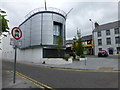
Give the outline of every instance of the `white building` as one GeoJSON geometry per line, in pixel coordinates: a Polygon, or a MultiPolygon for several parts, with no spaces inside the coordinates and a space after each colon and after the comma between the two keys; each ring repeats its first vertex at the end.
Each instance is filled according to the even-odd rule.
{"type": "MultiPolygon", "coordinates": [[[[36,9],[31,12],[27,15],[26,20],[19,25],[21,26],[19,26],[22,31],[22,37],[19,41],[21,40],[22,41],[22,45],[17,50],[17,60],[21,60],[33,62],[40,62],[40,59],[43,58],[54,57],[58,57],[56,46],[57,48],[57,40],[59,36],[61,36],[61,40],[63,49],[62,49],[64,53],[65,41],[65,30],[66,14],[62,10],[51,8],[47,8],[47,10],[36,9]]],[[[4,43],[2,44],[3,48],[2,53],[3,59],[8,60],[13,60],[14,58],[14,50],[12,46],[10,44],[10,38],[12,38],[11,34],[6,37],[4,37],[2,41],[4,43]]]]}
{"type": "Polygon", "coordinates": [[[2,37],[0,37],[0,60],[2,60],[2,37]]]}
{"type": "Polygon", "coordinates": [[[94,46],[95,55],[98,55],[99,50],[106,50],[109,54],[113,54],[114,55],[118,54],[119,51],[120,53],[120,21],[115,21],[117,22],[113,22],[101,25],[96,27],[93,31],[94,46]]]}

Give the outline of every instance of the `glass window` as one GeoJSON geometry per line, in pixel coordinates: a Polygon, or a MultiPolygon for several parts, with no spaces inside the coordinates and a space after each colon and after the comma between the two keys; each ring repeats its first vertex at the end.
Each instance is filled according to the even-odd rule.
{"type": "Polygon", "coordinates": [[[102,45],[102,39],[98,39],[98,45],[102,45]]]}
{"type": "Polygon", "coordinates": [[[111,44],[111,38],[106,38],[106,42],[108,46],[109,45],[111,44]]]}
{"type": "Polygon", "coordinates": [[[120,32],[119,28],[115,28],[114,30],[115,34],[120,34],[120,32]]]}
{"type": "Polygon", "coordinates": [[[118,37],[115,37],[115,42],[116,44],[120,44],[120,36],[116,36],[118,37]]]}
{"type": "Polygon", "coordinates": [[[54,25],[53,31],[53,35],[59,36],[60,34],[60,26],[58,25],[54,25]]]}
{"type": "Polygon", "coordinates": [[[106,35],[110,35],[110,30],[106,30],[106,35]]]}
{"type": "Polygon", "coordinates": [[[103,48],[99,48],[99,51],[103,50],[101,49],[103,48]]]}
{"type": "Polygon", "coordinates": [[[97,33],[99,38],[101,35],[101,31],[97,31],[99,32],[97,33]]]}
{"type": "Polygon", "coordinates": [[[53,44],[57,44],[57,39],[58,41],[59,36],[63,36],[60,34],[62,33],[61,28],[62,30],[62,24],[57,22],[53,22],[53,44]]]}

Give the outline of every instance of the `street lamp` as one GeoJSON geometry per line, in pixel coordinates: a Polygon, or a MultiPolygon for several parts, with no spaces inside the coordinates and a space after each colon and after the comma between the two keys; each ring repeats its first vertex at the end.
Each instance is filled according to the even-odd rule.
{"type": "Polygon", "coordinates": [[[92,34],[93,44],[92,49],[93,47],[93,55],[95,51],[94,42],[94,36],[93,31],[93,27],[94,21],[93,23],[92,19],[90,19],[88,20],[92,22],[92,34]]]}
{"type": "Polygon", "coordinates": [[[93,30],[93,23],[92,19],[90,19],[88,20],[92,22],[92,32],[93,30]]]}

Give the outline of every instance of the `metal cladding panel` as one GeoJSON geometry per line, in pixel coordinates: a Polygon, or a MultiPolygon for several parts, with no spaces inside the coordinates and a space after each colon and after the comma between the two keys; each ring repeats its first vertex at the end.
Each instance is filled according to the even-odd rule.
{"type": "Polygon", "coordinates": [[[53,43],[53,24],[52,17],[52,13],[44,13],[43,16],[42,29],[42,44],[45,45],[52,45],[53,43]]]}
{"type": "Polygon", "coordinates": [[[54,13],[50,13],[46,12],[48,13],[38,13],[34,15],[25,21],[20,27],[23,33],[23,37],[21,38],[22,42],[22,46],[21,47],[23,48],[36,45],[54,45],[53,42],[53,26],[54,22],[57,22],[62,24],[62,32],[61,30],[63,39],[63,44],[64,46],[65,38],[65,18],[62,16],[54,13]]]}
{"type": "Polygon", "coordinates": [[[65,23],[65,19],[60,15],[56,14],[53,14],[53,21],[62,22],[60,23],[65,23]]]}
{"type": "Polygon", "coordinates": [[[52,20],[52,13],[43,13],[43,20],[52,20]]]}
{"type": "Polygon", "coordinates": [[[31,39],[30,41],[31,35],[31,29],[30,31],[31,27],[30,28],[31,24],[31,19],[29,19],[29,20],[25,22],[26,26],[25,31],[25,47],[31,46],[30,45],[30,43],[31,39]]]}
{"type": "Polygon", "coordinates": [[[23,48],[25,43],[25,26],[26,28],[25,24],[24,24],[20,26],[20,28],[22,32],[22,36],[20,40],[21,42],[22,40],[22,46],[21,44],[20,48],[23,48]]]}
{"type": "Polygon", "coordinates": [[[41,43],[41,19],[42,21],[41,16],[43,15],[40,14],[38,14],[34,16],[31,18],[31,46],[36,45],[40,45],[41,43]]]}
{"type": "Polygon", "coordinates": [[[55,14],[53,14],[53,21],[58,22],[62,24],[62,29],[61,33],[62,31],[63,44],[64,46],[65,44],[65,17],[64,19],[61,15],[55,14]]]}

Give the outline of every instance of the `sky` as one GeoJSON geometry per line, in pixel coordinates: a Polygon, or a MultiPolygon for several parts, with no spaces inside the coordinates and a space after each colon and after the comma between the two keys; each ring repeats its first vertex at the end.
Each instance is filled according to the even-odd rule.
{"type": "MultiPolygon", "coordinates": [[[[118,0],[46,0],[47,4],[47,7],[53,7],[58,8],[62,10],[67,13],[72,9],[72,10],[68,15],[67,19],[66,20],[66,39],[73,39],[74,36],[76,36],[77,30],[78,28],[81,32],[82,36],[84,36],[92,34],[92,25],[94,29],[94,24],[93,26],[92,22],[98,22],[99,25],[105,24],[111,22],[117,21],[118,19],[118,0]],[[89,21],[90,18],[93,21],[91,22],[89,21]]],[[[6,11],[8,16],[6,17],[9,21],[9,25],[10,29],[10,31],[13,27],[18,26],[25,20],[25,16],[32,10],[36,8],[44,7],[44,0],[1,0],[0,3],[1,9],[6,11]]]]}

